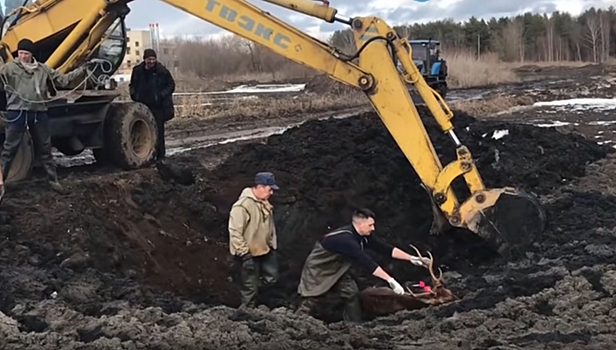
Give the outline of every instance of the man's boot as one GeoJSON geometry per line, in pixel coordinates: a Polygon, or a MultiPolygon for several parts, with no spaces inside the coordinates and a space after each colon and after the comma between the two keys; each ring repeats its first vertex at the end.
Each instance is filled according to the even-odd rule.
{"type": "Polygon", "coordinates": [[[53,191],[54,191],[61,194],[65,194],[66,192],[63,187],[59,182],[55,168],[53,165],[46,164],[45,169],[48,175],[48,183],[53,191]]]}
{"type": "Polygon", "coordinates": [[[299,297],[301,298],[294,313],[294,314],[304,316],[309,316],[313,308],[316,303],[316,299],[312,297],[299,297]]]}

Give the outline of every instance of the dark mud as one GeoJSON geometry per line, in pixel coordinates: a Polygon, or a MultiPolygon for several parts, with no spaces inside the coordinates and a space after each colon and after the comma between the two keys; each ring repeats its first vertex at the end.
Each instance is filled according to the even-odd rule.
{"type": "MultiPolygon", "coordinates": [[[[497,122],[480,122],[459,113],[454,121],[459,138],[471,149],[487,186],[517,186],[540,194],[549,216],[548,230],[527,253],[507,262],[494,255],[484,243],[468,232],[453,232],[440,236],[428,236],[431,213],[429,203],[413,170],[376,116],[371,113],[354,118],[311,122],[280,135],[270,137],[265,144],[227,145],[183,154],[164,167],[104,176],[62,177],[71,194],[58,197],[36,180],[10,187],[0,209],[0,319],[0,339],[7,349],[34,348],[53,349],[181,348],[278,349],[382,349],[493,348],[602,348],[614,346],[616,273],[612,264],[614,255],[616,197],[604,191],[593,191],[594,176],[616,169],[612,157],[587,174],[586,166],[611,154],[614,150],[575,134],[563,134],[555,130],[497,122]],[[434,253],[452,290],[463,299],[459,303],[375,319],[360,326],[335,324],[328,326],[315,319],[290,316],[300,267],[314,240],[328,228],[346,223],[353,208],[367,205],[377,213],[377,234],[405,249],[411,243],[434,253]],[[279,230],[281,281],[275,290],[261,299],[272,311],[239,311],[220,305],[237,306],[238,300],[228,253],[226,224],[229,207],[257,170],[275,171],[282,189],[273,198],[279,230]],[[212,168],[212,155],[224,156],[226,162],[212,168]],[[494,131],[506,129],[510,134],[493,140],[494,131]]],[[[453,143],[426,118],[427,129],[444,163],[454,157],[453,143]]],[[[379,259],[401,281],[428,277],[425,272],[409,264],[379,259]]],[[[326,301],[313,315],[331,322],[339,319],[339,312],[326,301]]],[[[382,283],[357,271],[362,287],[382,283]]]]}

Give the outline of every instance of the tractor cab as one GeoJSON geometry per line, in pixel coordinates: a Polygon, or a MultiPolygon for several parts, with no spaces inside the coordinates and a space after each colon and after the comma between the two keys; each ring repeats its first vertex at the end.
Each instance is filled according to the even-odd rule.
{"type": "Polygon", "coordinates": [[[409,40],[409,44],[411,45],[412,54],[411,58],[429,85],[444,97],[447,91],[447,85],[446,81],[447,75],[447,68],[446,61],[440,57],[440,42],[435,40],[427,39],[429,40],[409,40]]]}

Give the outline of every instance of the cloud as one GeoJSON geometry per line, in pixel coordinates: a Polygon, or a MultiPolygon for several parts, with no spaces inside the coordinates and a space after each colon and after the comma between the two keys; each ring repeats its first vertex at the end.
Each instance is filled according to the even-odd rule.
{"type": "MultiPolygon", "coordinates": [[[[591,7],[606,8],[614,4],[614,0],[438,0],[431,0],[423,3],[411,0],[374,0],[370,1],[346,0],[330,0],[331,5],[339,9],[339,14],[350,17],[357,16],[378,16],[392,26],[401,24],[420,23],[449,18],[459,21],[466,20],[472,16],[486,18],[516,15],[528,11],[543,13],[557,10],[562,12],[566,11],[576,15],[591,7]]],[[[198,18],[173,7],[159,0],[136,0],[129,3],[132,12],[127,16],[127,25],[132,29],[148,29],[148,23],[158,23],[162,37],[185,36],[197,36],[202,37],[221,36],[225,31],[198,18]]],[[[251,0],[249,2],[309,34],[322,39],[336,30],[345,28],[340,24],[332,24],[257,0],[251,0]]]]}

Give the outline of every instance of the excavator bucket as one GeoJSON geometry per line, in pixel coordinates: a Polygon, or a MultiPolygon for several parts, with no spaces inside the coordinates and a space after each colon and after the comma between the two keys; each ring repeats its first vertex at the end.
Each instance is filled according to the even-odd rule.
{"type": "MultiPolygon", "coordinates": [[[[523,191],[510,188],[492,189],[477,193],[461,205],[460,210],[463,226],[483,238],[501,254],[511,253],[517,248],[531,244],[538,235],[545,229],[546,215],[536,197],[523,191]]],[[[438,235],[448,231],[452,226],[430,195],[433,217],[430,234],[438,235]]],[[[430,192],[422,183],[422,187],[429,194],[430,192]]]]}
{"type": "Polygon", "coordinates": [[[500,188],[487,190],[476,194],[463,203],[460,209],[461,216],[468,229],[474,232],[494,246],[502,254],[513,252],[518,248],[522,248],[534,242],[535,238],[544,231],[546,222],[546,215],[537,198],[529,193],[511,188],[500,188]]]}

